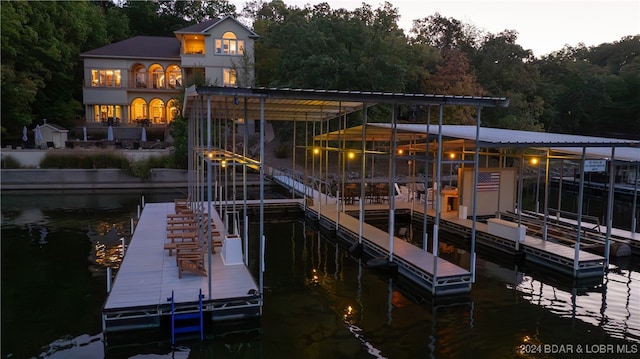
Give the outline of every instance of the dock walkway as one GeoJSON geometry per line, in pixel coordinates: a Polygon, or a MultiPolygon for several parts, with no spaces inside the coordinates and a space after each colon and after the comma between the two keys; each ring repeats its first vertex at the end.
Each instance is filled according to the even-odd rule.
{"type": "MultiPolygon", "coordinates": [[[[393,246],[393,260],[398,266],[398,272],[414,282],[430,291],[436,295],[450,295],[470,292],[472,281],[470,272],[439,257],[435,258],[432,253],[427,252],[395,236],[393,246]]],[[[359,242],[359,219],[342,212],[338,213],[333,205],[323,205],[320,214],[320,224],[327,228],[336,228],[336,220],[338,224],[337,234],[352,243],[359,242]]],[[[362,236],[363,250],[368,254],[374,257],[388,257],[390,252],[390,242],[388,233],[368,224],[362,223],[362,236]]],[[[318,218],[319,207],[317,202],[307,208],[307,217],[318,218]]]]}
{"type": "MultiPolygon", "coordinates": [[[[479,243],[510,254],[524,253],[527,260],[531,261],[550,268],[555,269],[577,278],[600,276],[604,275],[604,257],[581,250],[578,254],[578,261],[574,265],[575,249],[569,246],[526,235],[523,241],[518,244],[513,240],[490,234],[486,223],[476,222],[476,238],[479,243]]],[[[441,217],[440,228],[446,230],[466,236],[471,236],[473,222],[471,219],[459,218],[456,212],[442,212],[441,217]]],[[[424,212],[422,203],[411,207],[411,203],[402,202],[396,203],[396,208],[410,209],[422,216],[424,212]]],[[[436,214],[434,209],[427,209],[427,215],[433,220],[436,214]]]]}
{"type": "MultiPolygon", "coordinates": [[[[167,214],[174,213],[174,203],[147,203],[144,208],[110,293],[103,308],[103,332],[157,327],[161,316],[170,315],[170,304],[167,300],[174,290],[176,307],[190,307],[197,301],[199,290],[203,293],[203,311],[210,312],[213,319],[220,319],[250,316],[257,316],[260,311],[261,300],[258,294],[258,288],[254,279],[245,264],[225,265],[220,252],[205,257],[205,268],[212,268],[208,276],[185,274],[179,279],[175,256],[170,256],[165,249],[167,214]],[[209,297],[209,285],[212,289],[209,297]]],[[[221,220],[216,211],[212,217],[217,228],[224,228],[221,220]]],[[[222,240],[223,230],[220,235],[214,240],[222,240]]]]}

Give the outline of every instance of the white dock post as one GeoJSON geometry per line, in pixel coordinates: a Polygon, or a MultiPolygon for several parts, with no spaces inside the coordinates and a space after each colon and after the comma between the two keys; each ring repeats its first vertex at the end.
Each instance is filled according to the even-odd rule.
{"type": "Polygon", "coordinates": [[[125,254],[125,238],[123,237],[121,237],[122,253],[123,258],[125,254]]]}
{"type": "Polygon", "coordinates": [[[141,198],[141,203],[143,209],[145,206],[145,201],[144,194],[141,198]]]}
{"type": "Polygon", "coordinates": [[[107,271],[106,276],[106,283],[107,287],[106,289],[107,293],[110,293],[111,289],[111,280],[112,274],[111,267],[107,267],[106,270],[107,271]]]}
{"type": "Polygon", "coordinates": [[[130,234],[133,234],[135,230],[134,223],[134,222],[133,218],[130,218],[130,234]]]}
{"type": "Polygon", "coordinates": [[[137,218],[140,219],[141,215],[141,208],[139,204],[137,207],[137,218]]]}
{"type": "MultiPolygon", "coordinates": [[[[339,225],[340,207],[339,209],[340,202],[337,198],[336,203],[336,217],[335,230],[338,231],[339,225]]],[[[339,191],[336,192],[339,193],[339,191]]],[[[339,199],[339,196],[338,197],[339,199]]]]}

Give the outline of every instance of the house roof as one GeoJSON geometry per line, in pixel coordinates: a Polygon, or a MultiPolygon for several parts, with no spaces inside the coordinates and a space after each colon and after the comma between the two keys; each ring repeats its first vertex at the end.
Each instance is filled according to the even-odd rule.
{"type": "MultiPolygon", "coordinates": [[[[81,57],[88,58],[92,57],[99,58],[126,58],[149,59],[159,59],[180,60],[180,41],[175,37],[141,36],[137,36],[132,38],[127,39],[95,49],[80,54],[81,57]]],[[[221,19],[217,18],[212,19],[180,29],[174,32],[176,34],[203,34],[209,31],[213,27],[228,19],[232,20],[244,28],[250,34],[249,37],[259,37],[257,34],[245,26],[232,16],[228,16],[221,19]]]]}
{"type": "MultiPolygon", "coordinates": [[[[60,132],[65,133],[70,131],[58,125],[57,125],[49,123],[43,123],[45,124],[40,124],[40,128],[41,130],[44,128],[50,128],[52,132],[60,132]]],[[[34,131],[35,131],[36,126],[31,130],[34,131]]]]}
{"type": "Polygon", "coordinates": [[[180,60],[180,42],[174,37],[138,36],[124,40],[99,48],[82,53],[80,57],[89,57],[110,58],[108,57],[121,58],[128,57],[142,59],[165,59],[180,60]]]}
{"type": "Polygon", "coordinates": [[[186,27],[179,30],[174,31],[174,33],[198,33],[198,34],[206,32],[208,30],[220,21],[222,19],[216,18],[209,20],[186,27]]]}
{"type": "Polygon", "coordinates": [[[249,37],[259,37],[256,33],[237,20],[234,16],[227,16],[223,18],[216,18],[212,19],[196,24],[192,25],[173,32],[176,34],[204,34],[212,28],[228,19],[232,20],[241,26],[249,33],[249,37]]]}

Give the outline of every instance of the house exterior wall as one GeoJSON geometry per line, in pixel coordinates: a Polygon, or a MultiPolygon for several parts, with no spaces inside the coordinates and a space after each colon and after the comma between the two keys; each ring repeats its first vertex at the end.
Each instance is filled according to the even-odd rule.
{"type": "MultiPolygon", "coordinates": [[[[222,86],[224,82],[223,77],[223,73],[224,69],[235,68],[242,72],[243,60],[243,54],[236,55],[216,54],[215,49],[215,39],[221,39],[226,32],[233,32],[236,36],[238,40],[244,40],[245,53],[253,60],[254,48],[254,40],[250,37],[251,33],[246,30],[242,25],[231,19],[227,18],[211,29],[205,35],[205,54],[183,54],[181,64],[182,68],[204,68],[206,78],[214,85],[222,86]]],[[[249,70],[251,82],[253,82],[253,69],[249,70]]],[[[251,84],[240,84],[243,86],[248,86],[251,84]]]]}
{"type": "MultiPolygon", "coordinates": [[[[84,58],[83,102],[85,108],[85,120],[87,124],[110,124],[115,121],[116,125],[137,126],[148,120],[153,125],[165,125],[170,122],[173,112],[170,101],[179,97],[182,84],[170,89],[165,83],[165,88],[154,88],[149,69],[156,65],[161,66],[165,73],[170,66],[177,65],[181,68],[182,82],[196,69],[203,69],[206,79],[213,85],[224,86],[224,70],[237,69],[237,81],[244,80],[238,85],[245,86],[252,86],[254,75],[252,66],[245,75],[243,55],[216,54],[215,40],[222,38],[225,32],[233,32],[238,40],[244,41],[244,50],[253,64],[254,42],[255,34],[232,18],[225,18],[202,34],[205,39],[205,51],[201,54],[184,54],[183,42],[181,52],[170,58],[133,58],[111,54],[103,56],[88,56],[84,58]],[[101,69],[120,70],[120,87],[92,86],[92,71],[101,69]],[[138,66],[143,66],[147,72],[146,87],[139,87],[134,70],[138,66]],[[142,99],[146,108],[146,119],[140,116],[140,105],[134,106],[134,102],[142,103],[136,99],[142,99]],[[156,102],[160,99],[164,105],[162,116],[157,116],[158,107],[151,106],[152,102],[156,102]],[[120,116],[105,115],[105,105],[110,112],[119,112],[120,116]],[[96,114],[96,109],[102,112],[96,114]]],[[[184,34],[177,31],[175,41],[182,41],[184,34]]],[[[201,35],[190,33],[186,35],[201,35]]]]}

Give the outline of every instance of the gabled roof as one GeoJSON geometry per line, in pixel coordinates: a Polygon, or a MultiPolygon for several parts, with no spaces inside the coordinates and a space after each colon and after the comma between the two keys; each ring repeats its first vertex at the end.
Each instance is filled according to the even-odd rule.
{"type": "Polygon", "coordinates": [[[207,31],[221,20],[222,19],[216,18],[214,18],[206,21],[183,28],[179,30],[174,31],[174,33],[184,33],[199,34],[203,33],[207,31]]]}
{"type": "Polygon", "coordinates": [[[187,27],[173,32],[176,34],[205,34],[212,28],[223,22],[228,19],[229,19],[235,22],[243,28],[250,34],[249,37],[260,37],[255,32],[248,28],[234,17],[229,15],[223,18],[216,18],[212,19],[193,25],[187,27]]]}
{"type": "MultiPolygon", "coordinates": [[[[65,133],[70,131],[65,128],[55,124],[47,123],[43,123],[45,124],[40,124],[40,129],[42,129],[46,127],[50,128],[52,131],[53,132],[60,132],[65,133]]],[[[36,127],[35,127],[31,130],[34,131],[36,127]]]]}
{"type": "Polygon", "coordinates": [[[82,53],[80,57],[119,58],[124,58],[128,57],[142,59],[163,59],[180,60],[180,42],[174,37],[138,36],[124,40],[99,48],[82,53]]]}

